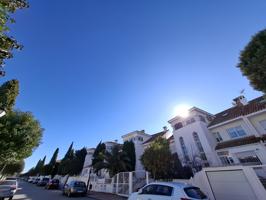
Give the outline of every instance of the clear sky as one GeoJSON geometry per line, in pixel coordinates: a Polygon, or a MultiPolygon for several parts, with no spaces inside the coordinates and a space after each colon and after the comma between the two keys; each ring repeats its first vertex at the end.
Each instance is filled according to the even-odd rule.
{"type": "Polygon", "coordinates": [[[42,143],[32,156],[26,160],[26,170],[33,166],[46,154],[49,161],[54,150],[60,147],[61,158],[73,140],[75,149],[83,147],[95,147],[100,140],[121,140],[121,135],[132,131],[145,129],[147,133],[155,133],[161,131],[173,114],[173,108],[180,103],[185,103],[202,108],[214,114],[230,106],[232,99],[240,94],[240,90],[245,88],[245,95],[249,100],[261,94],[253,90],[246,79],[236,67],[239,54],[252,35],[266,26],[266,1],[226,0],[222,1],[204,0],[198,1],[156,0],[31,0],[29,9],[20,11],[15,15],[17,23],[11,26],[12,34],[26,47],[21,51],[16,53],[14,58],[6,63],[7,76],[1,79],[0,82],[15,78],[20,80],[20,94],[17,100],[16,107],[24,111],[32,111],[39,120],[45,130],[42,143]]]}

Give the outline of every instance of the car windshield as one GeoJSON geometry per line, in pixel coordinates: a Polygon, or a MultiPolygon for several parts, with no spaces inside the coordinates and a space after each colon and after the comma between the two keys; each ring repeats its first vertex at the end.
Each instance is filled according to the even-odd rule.
{"type": "Polygon", "coordinates": [[[76,182],[75,181],[74,186],[81,187],[85,187],[85,183],[83,182],[76,182]]]}
{"type": "Polygon", "coordinates": [[[189,188],[184,188],[184,190],[188,197],[189,196],[191,198],[200,199],[204,199],[208,197],[198,188],[196,187],[187,187],[189,188]]]}
{"type": "Polygon", "coordinates": [[[2,181],[1,180],[0,185],[16,185],[16,181],[9,180],[7,181],[2,181]]]}
{"type": "Polygon", "coordinates": [[[43,178],[43,181],[49,181],[49,178],[43,178]]]}

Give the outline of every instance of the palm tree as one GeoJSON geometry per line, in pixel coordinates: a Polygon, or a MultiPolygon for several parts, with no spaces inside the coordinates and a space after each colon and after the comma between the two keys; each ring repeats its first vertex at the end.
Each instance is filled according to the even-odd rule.
{"type": "Polygon", "coordinates": [[[109,173],[110,177],[111,177],[120,172],[128,171],[127,170],[130,164],[130,160],[125,152],[123,152],[119,145],[115,145],[112,150],[111,152],[106,151],[104,156],[104,160],[96,163],[95,164],[93,167],[99,169],[106,169],[109,173]]]}

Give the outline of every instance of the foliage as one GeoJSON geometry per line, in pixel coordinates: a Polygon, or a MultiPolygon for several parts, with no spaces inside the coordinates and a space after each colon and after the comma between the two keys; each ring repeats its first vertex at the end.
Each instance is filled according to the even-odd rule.
{"type": "Polygon", "coordinates": [[[6,82],[0,86],[0,110],[5,110],[6,112],[11,111],[15,103],[16,98],[19,92],[19,82],[16,80],[11,80],[6,82]]]}
{"type": "Polygon", "coordinates": [[[49,163],[45,168],[46,168],[45,170],[45,174],[48,175],[52,175],[52,177],[57,174],[58,169],[57,156],[58,158],[59,148],[57,148],[54,153],[49,163]]]}
{"type": "Polygon", "coordinates": [[[147,171],[151,172],[152,175],[154,179],[161,179],[167,177],[167,173],[169,169],[169,164],[171,161],[172,156],[170,150],[168,142],[165,138],[158,137],[155,141],[151,143],[149,147],[146,149],[141,157],[141,160],[144,166],[147,171]]]}
{"type": "MultiPolygon", "coordinates": [[[[23,170],[25,165],[24,160],[19,161],[14,163],[9,164],[6,166],[4,168],[2,172],[2,175],[14,175],[16,173],[21,173],[23,170]]],[[[2,169],[2,166],[1,167],[2,169]]]]}
{"type": "Polygon", "coordinates": [[[178,157],[178,155],[179,154],[175,153],[171,155],[171,160],[169,164],[169,168],[168,173],[166,178],[173,179],[178,179],[185,178],[183,172],[183,168],[181,163],[178,157]]]}
{"type": "Polygon", "coordinates": [[[192,176],[193,178],[193,171],[191,167],[189,166],[184,166],[182,172],[182,178],[187,179],[191,178],[192,176]]]}
{"type": "Polygon", "coordinates": [[[128,167],[127,171],[134,171],[135,169],[136,161],[135,146],[133,142],[131,141],[125,141],[123,145],[122,151],[125,152],[125,153],[130,161],[128,167]]]}
{"type": "Polygon", "coordinates": [[[82,148],[82,149],[75,151],[75,154],[73,160],[70,165],[71,171],[70,170],[69,175],[79,175],[81,172],[83,168],[84,163],[86,155],[87,155],[87,151],[86,148],[82,148]]]}
{"type": "Polygon", "coordinates": [[[247,45],[241,53],[240,57],[240,61],[237,67],[239,67],[242,72],[242,74],[246,76],[249,79],[250,83],[255,89],[263,92],[266,93],[266,29],[264,29],[256,34],[247,45]]]}
{"type": "MultiPolygon", "coordinates": [[[[13,57],[13,52],[12,54],[13,49],[21,49],[22,47],[14,38],[9,36],[7,33],[9,30],[8,24],[13,23],[16,21],[10,15],[19,9],[26,8],[28,7],[28,4],[26,0],[0,0],[0,66],[4,66],[4,59],[8,59],[13,57]]],[[[4,75],[4,73],[1,69],[0,73],[2,73],[0,75],[4,75]]]]}
{"type": "Polygon", "coordinates": [[[0,118],[0,163],[7,163],[16,162],[25,158],[31,155],[33,151],[40,143],[42,136],[43,130],[40,125],[40,123],[36,120],[32,114],[28,112],[14,111],[10,111],[5,116],[0,118]]]}
{"type": "Polygon", "coordinates": [[[72,142],[68,149],[68,150],[65,155],[63,159],[62,159],[58,168],[58,174],[63,175],[64,175],[68,174],[71,170],[71,162],[73,161],[74,157],[73,142],[72,142]]]}
{"type": "Polygon", "coordinates": [[[92,160],[92,165],[94,172],[94,173],[98,174],[98,173],[101,168],[100,169],[98,163],[102,163],[103,162],[105,157],[106,147],[104,143],[100,142],[97,146],[94,152],[92,160]]]}
{"type": "Polygon", "coordinates": [[[94,166],[97,170],[106,169],[109,173],[111,177],[120,172],[127,171],[131,163],[130,164],[130,160],[125,152],[123,152],[119,145],[115,145],[112,149],[112,151],[110,152],[106,151],[103,160],[96,163],[94,166]]]}

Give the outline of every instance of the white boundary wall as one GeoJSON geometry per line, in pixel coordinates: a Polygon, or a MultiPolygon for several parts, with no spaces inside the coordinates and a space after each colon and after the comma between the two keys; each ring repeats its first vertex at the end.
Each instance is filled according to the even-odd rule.
{"type": "MultiPolygon", "coordinates": [[[[203,168],[203,170],[195,174],[195,176],[188,181],[191,184],[200,187],[202,191],[206,193],[211,200],[220,200],[222,196],[228,196],[232,199],[236,200],[240,198],[236,195],[240,195],[248,191],[246,190],[250,191],[249,195],[242,196],[241,199],[244,200],[266,200],[266,191],[263,185],[254,170],[254,168],[262,167],[266,167],[266,165],[260,165],[258,166],[231,166],[227,167],[207,168],[203,168]],[[233,180],[230,188],[226,188],[226,184],[231,182],[225,182],[225,177],[228,176],[228,172],[230,172],[233,180]],[[219,175],[211,179],[208,176],[208,174],[213,174],[219,175]],[[233,177],[240,177],[239,180],[234,180],[233,177]],[[238,181],[237,184],[233,185],[233,181],[238,181]],[[217,185],[221,186],[217,191],[217,185]],[[242,173],[242,179],[240,176],[242,173]],[[243,188],[240,186],[243,185],[243,188]],[[254,197],[251,196],[254,195],[254,197]]],[[[231,178],[229,176],[228,180],[231,178]]]]}

